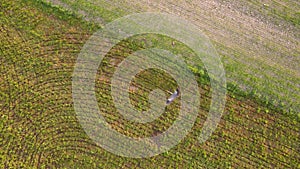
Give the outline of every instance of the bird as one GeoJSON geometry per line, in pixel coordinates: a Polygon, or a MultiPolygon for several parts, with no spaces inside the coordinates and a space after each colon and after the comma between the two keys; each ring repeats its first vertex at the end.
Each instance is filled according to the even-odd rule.
{"type": "Polygon", "coordinates": [[[171,96],[167,99],[166,104],[169,105],[174,99],[178,97],[180,93],[179,88],[177,88],[171,96]]]}

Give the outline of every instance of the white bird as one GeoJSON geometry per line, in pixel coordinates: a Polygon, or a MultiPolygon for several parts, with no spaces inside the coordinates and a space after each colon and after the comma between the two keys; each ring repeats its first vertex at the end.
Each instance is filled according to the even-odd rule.
{"type": "Polygon", "coordinates": [[[177,88],[175,92],[167,99],[166,103],[167,105],[171,103],[174,99],[178,97],[180,93],[179,89],[177,88]]]}

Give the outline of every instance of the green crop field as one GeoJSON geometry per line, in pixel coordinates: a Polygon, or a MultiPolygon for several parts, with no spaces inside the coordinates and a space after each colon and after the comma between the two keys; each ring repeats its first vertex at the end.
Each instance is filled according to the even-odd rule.
{"type": "MultiPolygon", "coordinates": [[[[111,1],[75,1],[63,0],[59,1],[23,0],[1,0],[0,6],[0,168],[300,168],[300,146],[299,81],[300,27],[299,18],[300,6],[299,2],[290,0],[266,2],[266,4],[254,1],[221,1],[226,8],[219,8],[215,3],[215,8],[210,8],[211,3],[207,3],[207,7],[216,13],[219,17],[203,10],[195,1],[184,1],[181,6],[171,1],[157,2],[111,1]],[[206,23],[195,22],[211,39],[222,58],[228,80],[225,110],[218,127],[206,142],[200,144],[197,138],[207,117],[211,99],[211,88],[208,75],[203,67],[191,68],[197,79],[201,103],[199,113],[192,129],[184,139],[167,152],[148,158],[128,158],[115,155],[98,146],[87,135],[77,119],[72,98],[72,76],[77,58],[84,44],[94,32],[100,29],[107,23],[127,14],[142,11],[169,11],[173,12],[184,11],[192,20],[197,21],[197,15],[206,23]],[[257,24],[257,34],[253,34],[243,19],[246,15],[237,15],[242,5],[244,10],[242,14],[249,13],[260,20],[257,24]],[[231,17],[224,14],[226,21],[220,20],[227,9],[234,9],[231,17]],[[261,24],[266,19],[273,31],[263,32],[269,29],[261,24]],[[200,12],[190,16],[188,8],[195,5],[194,12],[200,12]],[[248,29],[240,32],[234,22],[248,29]],[[272,25],[282,25],[281,29],[273,28],[272,25]],[[213,17],[214,23],[208,17],[213,17]]],[[[144,124],[129,122],[116,111],[110,93],[111,78],[118,64],[133,51],[154,47],[170,50],[175,53],[187,57],[195,55],[187,46],[168,37],[157,35],[138,35],[122,41],[115,46],[107,55],[99,68],[95,85],[97,101],[104,117],[114,130],[131,137],[148,137],[164,131],[173,124],[179,110],[179,100],[174,101],[159,118],[152,122],[144,124]]],[[[148,97],[151,90],[159,88],[165,91],[176,88],[177,84],[169,75],[161,71],[149,69],[138,74],[131,83],[130,94],[132,105],[139,110],[149,109],[148,97]]]]}

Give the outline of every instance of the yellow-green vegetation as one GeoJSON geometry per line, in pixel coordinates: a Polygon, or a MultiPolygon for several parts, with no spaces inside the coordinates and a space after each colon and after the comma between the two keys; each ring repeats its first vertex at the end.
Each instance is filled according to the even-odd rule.
{"type": "Polygon", "coordinates": [[[102,25],[122,16],[138,12],[162,12],[181,17],[190,21],[198,27],[211,39],[222,59],[225,67],[227,80],[245,91],[250,92],[255,96],[281,107],[287,112],[294,111],[299,113],[300,97],[299,81],[300,49],[299,41],[300,33],[299,17],[300,7],[299,2],[294,0],[274,1],[242,0],[234,0],[232,1],[224,0],[201,1],[195,0],[182,1],[174,0],[156,1],[140,0],[115,0],[107,1],[103,0],[85,1],[61,0],[44,0],[67,9],[81,16],[86,20],[102,25]]]}
{"type": "MultiPolygon", "coordinates": [[[[203,144],[199,144],[197,137],[207,116],[210,102],[210,92],[209,79],[201,66],[191,69],[198,79],[201,96],[201,105],[198,118],[191,132],[176,146],[169,151],[151,158],[139,159],[120,157],[106,151],[97,145],[87,136],[77,120],[72,101],[72,74],[77,57],[83,45],[92,33],[99,29],[99,26],[85,21],[76,15],[58,7],[52,6],[42,1],[26,0],[18,0],[14,1],[2,0],[0,4],[0,149],[0,168],[243,168],[299,168],[300,159],[299,148],[300,136],[299,138],[300,120],[296,115],[282,110],[267,99],[259,98],[252,92],[244,92],[233,84],[228,84],[229,92],[225,112],[217,129],[209,140],[203,144]]],[[[132,52],[142,48],[157,47],[167,49],[187,57],[194,54],[187,47],[178,42],[174,44],[172,39],[155,35],[141,35],[123,41],[113,48],[103,61],[98,72],[96,84],[97,100],[104,116],[114,129],[126,135],[134,137],[144,137],[154,135],[167,129],[176,119],[179,104],[178,100],[173,103],[159,119],[147,124],[139,124],[126,121],[114,108],[110,92],[110,79],[118,63],[132,52]]],[[[150,69],[138,74],[131,84],[130,96],[133,104],[137,109],[144,110],[149,106],[147,100],[150,89],[158,87],[164,90],[177,88],[174,79],[160,71],[150,69]]],[[[111,14],[103,10],[104,20],[110,20],[111,14]]]]}

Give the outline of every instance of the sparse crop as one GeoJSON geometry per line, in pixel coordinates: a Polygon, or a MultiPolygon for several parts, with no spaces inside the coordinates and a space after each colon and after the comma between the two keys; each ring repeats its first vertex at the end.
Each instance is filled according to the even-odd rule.
{"type": "MultiPolygon", "coordinates": [[[[84,43],[93,32],[101,27],[91,22],[87,22],[81,17],[58,6],[53,6],[43,1],[25,0],[14,1],[4,0],[0,4],[0,153],[0,168],[160,168],[236,168],[240,167],[251,168],[299,168],[300,159],[299,144],[300,115],[291,110],[286,112],[286,103],[277,102],[272,98],[259,94],[259,90],[265,90],[259,80],[249,77],[257,88],[245,91],[236,84],[228,83],[228,95],[225,113],[216,131],[208,141],[202,144],[197,143],[197,137],[207,116],[211,97],[209,78],[204,67],[199,63],[198,67],[189,67],[197,78],[201,95],[200,112],[192,131],[176,147],[165,153],[146,159],[134,159],[117,156],[108,152],[96,145],[85,133],[79,123],[73,108],[72,95],[72,72],[79,52],[84,43]]],[[[182,55],[188,60],[194,53],[180,42],[173,43],[173,39],[158,35],[139,35],[123,41],[113,48],[104,60],[98,71],[96,85],[96,95],[101,112],[108,122],[115,130],[132,137],[144,137],[154,135],[167,129],[176,119],[180,105],[180,101],[175,101],[160,118],[148,124],[139,124],[126,121],[115,109],[110,94],[110,79],[118,63],[135,50],[152,47],[160,47],[182,55]]],[[[139,74],[132,82],[131,101],[136,108],[142,110],[149,108],[148,97],[150,91],[157,87],[165,91],[176,88],[176,82],[169,76],[157,70],[148,70],[139,74]]],[[[84,7],[89,7],[99,15],[103,15],[105,22],[119,17],[102,8],[98,9],[85,1],[84,7]]],[[[285,15],[289,21],[298,24],[288,9],[285,15]]],[[[124,14],[121,9],[113,9],[115,13],[124,14]]],[[[234,70],[240,67],[231,65],[227,70],[234,70]]],[[[76,9],[81,9],[75,2],[71,6],[76,9]]],[[[68,3],[74,1],[62,1],[68,3]]]]}

